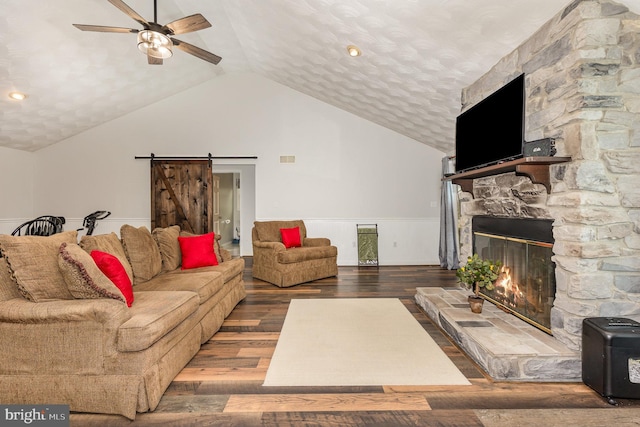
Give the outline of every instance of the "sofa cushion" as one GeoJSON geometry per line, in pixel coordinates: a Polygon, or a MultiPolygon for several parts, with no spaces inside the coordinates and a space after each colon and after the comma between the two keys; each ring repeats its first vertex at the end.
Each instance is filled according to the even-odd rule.
{"type": "Polygon", "coordinates": [[[5,258],[10,268],[12,277],[22,295],[29,300],[36,302],[63,299],[73,299],[73,295],[69,291],[63,276],[58,267],[58,251],[61,244],[65,242],[75,244],[77,240],[77,230],[60,233],[45,237],[39,236],[18,236],[0,235],[0,251],[5,258]]]}
{"type": "Polygon", "coordinates": [[[107,276],[103,274],[94,261],[92,257],[76,244],[62,243],[59,248],[58,261],[59,268],[72,295],[77,299],[110,298],[126,302],[122,293],[107,276]]]}
{"type": "Polygon", "coordinates": [[[285,248],[289,248],[300,247],[302,246],[300,235],[300,230],[298,226],[293,228],[281,228],[280,230],[282,242],[285,246],[285,248]]]}
{"type": "Polygon", "coordinates": [[[131,318],[118,328],[117,339],[117,350],[125,352],[140,351],[148,348],[197,311],[199,306],[198,297],[194,292],[174,291],[170,292],[162,291],[147,291],[135,292],[136,303],[131,308],[131,318]]]}
{"type": "Polygon", "coordinates": [[[177,269],[170,273],[170,275],[177,275],[182,274],[189,276],[193,272],[216,272],[221,273],[223,282],[226,283],[238,275],[242,276],[245,266],[245,262],[243,258],[233,258],[215,266],[204,267],[188,270],[177,269]]]}
{"type": "Polygon", "coordinates": [[[162,228],[156,228],[152,231],[152,235],[157,243],[160,251],[162,262],[162,271],[172,271],[181,266],[181,251],[178,239],[180,235],[180,227],[176,225],[168,227],[162,228]]]}
{"type": "Polygon", "coordinates": [[[337,257],[337,248],[334,246],[326,246],[324,247],[306,247],[294,248],[281,252],[277,253],[277,262],[284,264],[295,263],[309,260],[325,258],[337,257]]]}
{"type": "Polygon", "coordinates": [[[299,227],[302,241],[306,236],[306,229],[303,220],[290,220],[288,221],[254,221],[254,227],[257,233],[258,240],[270,242],[282,242],[280,231],[281,228],[290,228],[299,227]]]}
{"type": "Polygon", "coordinates": [[[111,282],[117,287],[125,298],[128,307],[131,307],[134,300],[134,296],[131,281],[123,265],[117,257],[108,253],[95,250],[89,254],[104,275],[108,277],[111,282]]]}
{"type": "Polygon", "coordinates": [[[201,269],[187,271],[178,269],[173,272],[167,273],[163,273],[146,282],[136,286],[136,291],[191,291],[198,295],[200,304],[207,300],[221,289],[224,284],[223,276],[221,273],[209,271],[200,271],[201,269]]]}
{"type": "Polygon", "coordinates": [[[147,227],[143,226],[136,228],[130,225],[126,224],[120,228],[120,233],[124,249],[133,271],[133,281],[134,285],[149,280],[162,271],[162,260],[158,246],[147,227]]]}
{"type": "Polygon", "coordinates": [[[124,248],[119,238],[115,233],[112,232],[108,234],[87,236],[81,236],[80,245],[89,255],[94,250],[108,253],[118,258],[128,275],[131,282],[133,282],[133,271],[125,253],[124,248]]]}
{"type": "Polygon", "coordinates": [[[184,237],[180,236],[178,239],[182,255],[182,270],[201,267],[214,266],[219,264],[214,251],[214,233],[208,233],[200,236],[184,237]]]}

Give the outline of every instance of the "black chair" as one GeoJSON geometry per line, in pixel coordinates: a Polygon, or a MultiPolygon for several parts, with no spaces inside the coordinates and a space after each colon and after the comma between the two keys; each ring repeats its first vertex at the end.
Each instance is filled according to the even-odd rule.
{"type": "Polygon", "coordinates": [[[83,227],[87,229],[86,235],[92,235],[93,232],[96,226],[96,222],[106,218],[112,213],[108,211],[95,211],[85,217],[83,223],[83,227]]]}
{"type": "Polygon", "coordinates": [[[64,217],[52,216],[46,215],[48,216],[42,216],[26,222],[22,224],[13,231],[10,235],[17,236],[23,235],[40,236],[49,236],[63,231],[63,226],[66,222],[64,217]]]}

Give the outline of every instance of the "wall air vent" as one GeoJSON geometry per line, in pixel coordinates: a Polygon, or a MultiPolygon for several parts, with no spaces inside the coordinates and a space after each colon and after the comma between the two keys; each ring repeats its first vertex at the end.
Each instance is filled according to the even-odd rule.
{"type": "Polygon", "coordinates": [[[287,156],[280,156],[280,163],[295,163],[295,156],[291,155],[287,156]]]}

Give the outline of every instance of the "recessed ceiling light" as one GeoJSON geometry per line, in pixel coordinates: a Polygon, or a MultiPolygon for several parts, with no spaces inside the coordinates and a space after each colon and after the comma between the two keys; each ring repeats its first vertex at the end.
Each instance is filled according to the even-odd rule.
{"type": "Polygon", "coordinates": [[[353,45],[349,45],[348,47],[347,45],[347,50],[348,54],[352,57],[356,57],[361,55],[361,52],[359,48],[353,45]]]}
{"type": "Polygon", "coordinates": [[[26,94],[18,92],[11,92],[8,94],[9,98],[16,100],[23,100],[27,97],[26,94]]]}

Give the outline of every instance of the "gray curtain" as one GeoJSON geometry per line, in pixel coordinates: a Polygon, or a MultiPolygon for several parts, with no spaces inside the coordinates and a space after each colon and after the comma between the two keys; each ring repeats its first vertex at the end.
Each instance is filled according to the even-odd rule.
{"type": "MultiPolygon", "coordinates": [[[[449,269],[457,269],[459,266],[459,240],[457,220],[458,220],[458,204],[457,187],[451,180],[442,181],[441,196],[440,235],[440,239],[439,258],[441,267],[449,269]]],[[[442,169],[443,177],[455,172],[454,164],[451,158],[447,156],[442,159],[442,169]]]]}

